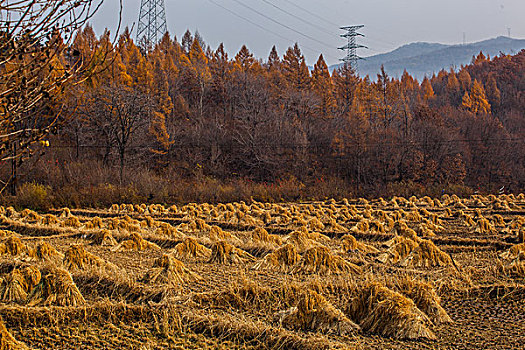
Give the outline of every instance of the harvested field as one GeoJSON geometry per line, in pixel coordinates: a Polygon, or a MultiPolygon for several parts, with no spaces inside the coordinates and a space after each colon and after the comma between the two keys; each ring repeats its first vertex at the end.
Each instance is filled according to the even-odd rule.
{"type": "Polygon", "coordinates": [[[525,338],[525,248],[523,242],[525,202],[522,196],[478,196],[462,199],[456,197],[365,200],[352,200],[299,203],[263,203],[193,204],[172,206],[119,204],[107,209],[55,210],[45,213],[0,208],[6,214],[0,217],[0,328],[3,349],[60,349],[172,349],[507,349],[522,348],[525,338]]]}

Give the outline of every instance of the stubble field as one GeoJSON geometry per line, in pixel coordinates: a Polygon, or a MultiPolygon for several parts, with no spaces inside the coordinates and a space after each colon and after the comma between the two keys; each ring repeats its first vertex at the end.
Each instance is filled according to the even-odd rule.
{"type": "Polygon", "coordinates": [[[0,349],[330,349],[473,349],[517,349],[525,344],[525,195],[473,196],[466,199],[446,195],[439,199],[421,198],[363,199],[300,203],[267,203],[191,204],[167,207],[160,205],[114,205],[106,210],[71,210],[66,208],[45,213],[0,207],[0,314],[4,322],[0,326],[0,349]]]}

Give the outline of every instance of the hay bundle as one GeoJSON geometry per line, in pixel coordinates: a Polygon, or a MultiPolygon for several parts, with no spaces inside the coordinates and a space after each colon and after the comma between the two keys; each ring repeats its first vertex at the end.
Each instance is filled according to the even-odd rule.
{"type": "Polygon", "coordinates": [[[27,350],[29,349],[24,343],[17,341],[7,329],[3,320],[0,315],[0,349],[5,350],[27,350]]]}
{"type": "Polygon", "coordinates": [[[416,242],[422,241],[421,240],[421,238],[417,236],[417,233],[413,230],[407,226],[406,222],[402,221],[399,221],[394,224],[394,228],[393,229],[396,234],[403,237],[408,238],[416,242]]]}
{"type": "Polygon", "coordinates": [[[421,267],[439,267],[451,265],[454,265],[452,258],[446,253],[440,250],[432,241],[428,240],[422,240],[416,248],[407,256],[401,261],[398,263],[402,266],[421,267]]]}
{"type": "Polygon", "coordinates": [[[132,232],[129,239],[123,241],[112,249],[113,251],[126,250],[134,250],[139,251],[151,249],[155,249],[156,250],[161,248],[157,245],[144,239],[136,232],[132,232]]]}
{"type": "Polygon", "coordinates": [[[222,230],[219,226],[213,225],[208,229],[209,238],[213,241],[228,240],[239,241],[239,238],[229,232],[222,230]]]}
{"type": "Polygon", "coordinates": [[[35,257],[43,261],[52,261],[56,262],[62,259],[63,258],[63,254],[57,251],[56,249],[46,242],[41,242],[36,246],[35,253],[35,257]]]}
{"type": "Polygon", "coordinates": [[[347,228],[339,224],[334,218],[330,218],[327,223],[324,224],[325,228],[325,230],[335,232],[347,232],[348,230],[347,228]]]}
{"type": "Polygon", "coordinates": [[[422,216],[418,213],[420,212],[413,210],[415,211],[411,211],[406,214],[405,219],[408,221],[415,222],[419,222],[422,220],[422,216]]]}
{"type": "Polygon", "coordinates": [[[104,225],[103,221],[100,217],[96,216],[95,217],[91,219],[90,223],[91,223],[92,228],[98,229],[102,229],[104,225]]]}
{"type": "Polygon", "coordinates": [[[75,228],[79,228],[81,225],[81,223],[77,216],[69,216],[62,222],[62,226],[75,228]]]}
{"type": "Polygon", "coordinates": [[[493,232],[494,230],[494,228],[492,224],[485,218],[479,218],[476,224],[476,227],[475,232],[479,233],[488,234],[493,232]]]}
{"type": "Polygon", "coordinates": [[[23,218],[27,221],[37,221],[41,219],[40,215],[36,212],[30,209],[25,209],[20,212],[20,217],[23,218]]]}
{"type": "Polygon", "coordinates": [[[34,287],[28,297],[28,306],[44,305],[45,306],[53,305],[60,306],[77,306],[85,304],[85,300],[73,280],[69,272],[60,268],[53,268],[43,275],[39,284],[34,287]]]}
{"type": "Polygon", "coordinates": [[[492,221],[494,226],[499,227],[505,227],[506,225],[506,224],[502,216],[498,214],[495,214],[492,221]]]}
{"type": "Polygon", "coordinates": [[[360,274],[361,270],[358,266],[348,262],[339,256],[333,255],[329,248],[323,246],[319,246],[308,249],[293,269],[292,272],[297,273],[314,274],[312,273],[327,274],[332,274],[347,273],[360,274]]]}
{"type": "Polygon", "coordinates": [[[356,232],[362,233],[366,233],[370,229],[369,222],[368,220],[361,220],[353,227],[352,227],[351,231],[356,232]]]}
{"type": "Polygon", "coordinates": [[[371,254],[379,253],[379,250],[372,246],[361,242],[358,242],[355,237],[349,234],[347,234],[341,238],[341,242],[342,250],[346,252],[360,251],[361,252],[366,254],[373,253],[371,254]]]}
{"type": "Polygon", "coordinates": [[[294,231],[288,235],[283,238],[283,242],[286,244],[291,244],[296,247],[299,252],[303,252],[306,250],[320,245],[321,244],[309,238],[309,234],[302,231],[294,231]]]}
{"type": "Polygon", "coordinates": [[[431,322],[427,316],[420,310],[416,306],[412,300],[399,293],[393,291],[381,284],[374,282],[358,288],[356,297],[350,303],[346,312],[354,321],[358,322],[362,329],[378,335],[400,339],[418,339],[422,338],[433,339],[437,339],[432,331],[428,328],[431,322]]]}
{"type": "Polygon", "coordinates": [[[0,237],[6,238],[7,237],[15,236],[16,234],[15,232],[8,230],[0,230],[0,237]]]}
{"type": "Polygon", "coordinates": [[[106,265],[106,262],[101,258],[85,250],[84,246],[79,244],[80,245],[72,245],[66,252],[63,261],[65,267],[69,270],[82,270],[86,269],[90,267],[102,267],[106,265]]]}
{"type": "Polygon", "coordinates": [[[337,309],[321,295],[311,290],[307,290],[299,296],[298,305],[288,310],[282,311],[275,315],[281,325],[287,328],[295,330],[310,331],[335,334],[340,335],[349,335],[359,331],[361,328],[345,316],[341,311],[337,309]]]}
{"type": "Polygon", "coordinates": [[[25,301],[29,292],[40,282],[41,276],[40,271],[35,266],[29,266],[19,269],[15,268],[3,279],[0,285],[0,300],[7,303],[14,302],[21,302],[25,301]]]}
{"type": "Polygon", "coordinates": [[[396,287],[400,293],[413,300],[417,307],[427,315],[434,324],[452,323],[452,320],[441,305],[441,300],[432,286],[427,282],[419,280],[413,279],[408,276],[397,280],[396,287]]]}
{"type": "Polygon", "coordinates": [[[161,222],[156,224],[158,227],[155,232],[155,234],[168,237],[175,239],[181,239],[185,238],[185,235],[176,228],[171,225],[171,224],[165,222],[161,222]]]}
{"type": "Polygon", "coordinates": [[[19,237],[11,236],[1,241],[0,246],[0,255],[6,254],[14,256],[18,256],[24,254],[30,255],[31,253],[27,246],[23,243],[19,237]]]}
{"type": "Polygon", "coordinates": [[[253,240],[262,242],[269,243],[279,246],[282,245],[283,242],[280,236],[272,234],[268,234],[268,233],[265,229],[261,227],[258,227],[251,232],[251,237],[253,240]]]}
{"type": "Polygon", "coordinates": [[[369,224],[370,230],[376,233],[383,234],[385,233],[385,229],[383,224],[378,220],[376,219],[377,220],[372,220],[369,224]]]}
{"type": "Polygon", "coordinates": [[[203,245],[199,243],[193,238],[189,237],[186,237],[183,242],[177,244],[174,249],[173,252],[174,257],[178,259],[183,259],[191,257],[194,258],[209,258],[211,255],[211,250],[207,248],[203,245]]]}
{"type": "Polygon", "coordinates": [[[383,263],[390,263],[395,264],[406,257],[414,250],[418,247],[418,243],[412,239],[401,236],[396,236],[391,240],[385,243],[385,245],[390,248],[378,256],[377,260],[383,263]]]}
{"type": "Polygon", "coordinates": [[[60,217],[62,218],[66,218],[72,216],[71,212],[69,208],[66,207],[61,210],[61,212],[60,217]]]}
{"type": "Polygon", "coordinates": [[[524,225],[525,227],[525,217],[523,216],[518,216],[511,222],[510,227],[512,229],[521,229],[524,225]]]}
{"type": "Polygon", "coordinates": [[[282,270],[286,271],[296,264],[299,261],[300,257],[296,248],[291,244],[286,244],[273,252],[268,254],[260,261],[253,268],[257,270],[261,269],[266,268],[282,270]]]}
{"type": "Polygon", "coordinates": [[[514,245],[507,251],[500,254],[500,257],[504,259],[520,259],[520,257],[524,256],[525,258],[525,243],[519,243],[521,244],[514,245]]]}
{"type": "Polygon", "coordinates": [[[50,226],[54,225],[58,225],[59,221],[57,217],[55,215],[51,214],[46,214],[42,217],[41,221],[43,225],[47,225],[50,226]]]}
{"type": "Polygon", "coordinates": [[[113,247],[117,245],[118,243],[109,230],[104,229],[94,233],[91,237],[92,237],[92,244],[96,245],[113,247]]]}
{"type": "Polygon", "coordinates": [[[146,272],[146,273],[142,279],[143,282],[152,284],[155,283],[174,285],[188,281],[194,280],[198,278],[198,276],[192,272],[180,261],[170,255],[165,254],[154,261],[153,268],[146,272]]]}
{"type": "Polygon", "coordinates": [[[313,230],[322,231],[325,229],[325,225],[317,218],[313,218],[307,221],[307,227],[309,230],[313,230]]]}
{"type": "Polygon", "coordinates": [[[235,247],[224,241],[217,241],[212,247],[211,258],[210,256],[209,263],[229,264],[240,263],[248,261],[254,261],[255,259],[252,255],[242,250],[235,247]]]}
{"type": "Polygon", "coordinates": [[[120,208],[118,204],[112,204],[109,210],[110,212],[117,213],[119,212],[120,208]]]}

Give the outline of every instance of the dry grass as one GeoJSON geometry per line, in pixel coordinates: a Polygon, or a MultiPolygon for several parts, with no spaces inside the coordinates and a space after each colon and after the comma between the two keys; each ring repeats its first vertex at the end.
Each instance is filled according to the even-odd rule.
{"type": "Polygon", "coordinates": [[[3,350],[27,350],[29,349],[24,343],[17,341],[7,329],[5,324],[1,316],[0,317],[0,349],[3,350]]]}
{"type": "Polygon", "coordinates": [[[314,291],[310,290],[306,290],[300,295],[297,305],[287,310],[279,312],[275,316],[281,325],[287,328],[294,330],[310,331],[326,333],[331,333],[341,335],[349,335],[354,334],[360,330],[360,327],[345,316],[341,311],[337,309],[321,295],[314,291]]]}
{"type": "Polygon", "coordinates": [[[40,271],[35,266],[27,266],[23,268],[15,268],[8,274],[4,277],[0,285],[0,300],[5,303],[18,302],[25,302],[28,294],[40,281],[41,277],[40,271]]]}
{"type": "Polygon", "coordinates": [[[85,250],[85,246],[79,244],[77,245],[72,245],[66,252],[63,261],[64,266],[69,270],[83,270],[94,267],[99,268],[112,267],[101,258],[85,250]]]}
{"type": "Polygon", "coordinates": [[[112,247],[116,246],[118,243],[109,230],[104,229],[96,232],[91,235],[92,243],[92,244],[97,245],[103,246],[112,247]]]}
{"type": "Polygon", "coordinates": [[[384,244],[389,247],[386,251],[380,254],[376,259],[382,263],[387,263],[396,264],[401,260],[405,258],[414,250],[418,247],[418,243],[412,239],[401,236],[397,236],[384,244]]]}
{"type": "Polygon", "coordinates": [[[163,256],[155,260],[152,268],[146,273],[142,279],[143,282],[151,284],[167,284],[171,286],[175,286],[185,282],[198,279],[197,275],[189,270],[182,262],[170,255],[164,254],[163,256]]]}
{"type": "Polygon", "coordinates": [[[159,250],[160,248],[159,246],[142,238],[142,236],[136,232],[132,232],[129,239],[123,241],[116,246],[112,248],[113,251],[126,250],[133,250],[138,251],[149,250],[159,250]]]}
{"type": "Polygon", "coordinates": [[[441,251],[432,241],[426,240],[422,240],[415,249],[414,249],[401,261],[398,263],[402,266],[421,267],[440,267],[445,266],[454,265],[452,258],[446,253],[441,251]]]}
{"type": "Polygon", "coordinates": [[[35,306],[40,305],[47,306],[51,305],[62,306],[79,306],[85,304],[85,300],[73,280],[69,272],[60,268],[49,268],[43,275],[40,282],[33,289],[27,298],[29,306],[35,306]]]}
{"type": "Polygon", "coordinates": [[[266,268],[287,271],[299,262],[300,256],[296,248],[291,244],[286,244],[273,252],[268,254],[260,261],[253,267],[256,269],[262,269],[266,268]]]}
{"type": "Polygon", "coordinates": [[[184,241],[177,244],[174,249],[172,254],[175,258],[180,259],[195,258],[208,259],[211,255],[211,250],[207,248],[201,244],[195,239],[191,237],[186,237],[184,241]]]}
{"type": "Polygon", "coordinates": [[[42,261],[55,262],[59,261],[63,259],[63,254],[59,252],[52,246],[48,243],[44,241],[38,243],[35,249],[35,256],[42,261]]]}
{"type": "Polygon", "coordinates": [[[399,293],[393,291],[381,284],[376,282],[372,282],[358,287],[356,297],[349,303],[347,313],[351,319],[358,322],[362,329],[368,332],[379,335],[399,339],[418,339],[422,338],[433,339],[437,338],[429,328],[431,323],[428,317],[420,310],[416,306],[412,300],[399,293]]]}
{"type": "Polygon", "coordinates": [[[355,237],[349,234],[345,234],[341,239],[341,247],[344,252],[348,252],[359,251],[366,254],[374,254],[379,253],[379,250],[372,246],[358,241],[355,237]]]}
{"type": "Polygon", "coordinates": [[[404,276],[396,281],[396,289],[405,296],[413,300],[417,307],[427,315],[433,323],[437,325],[445,323],[452,323],[452,320],[441,305],[441,300],[430,283],[412,278],[408,276],[404,276]]]}
{"type": "Polygon", "coordinates": [[[339,274],[343,273],[354,274],[360,274],[361,270],[359,266],[353,264],[346,261],[341,257],[333,254],[329,248],[321,246],[319,247],[314,247],[307,250],[297,264],[292,270],[293,273],[316,274],[314,273],[325,274],[339,274]]]}
{"type": "Polygon", "coordinates": [[[224,241],[218,241],[212,246],[212,250],[210,260],[209,258],[209,263],[228,264],[232,264],[243,263],[249,261],[254,261],[255,259],[252,255],[240,249],[239,249],[224,241]]]}

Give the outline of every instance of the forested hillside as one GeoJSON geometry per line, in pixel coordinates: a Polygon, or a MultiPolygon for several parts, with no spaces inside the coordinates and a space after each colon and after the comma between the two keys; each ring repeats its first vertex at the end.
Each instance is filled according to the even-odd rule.
{"type": "MultiPolygon", "coordinates": [[[[37,149],[44,155],[21,164],[18,170],[20,183],[34,181],[56,191],[68,189],[62,200],[75,204],[75,193],[83,193],[83,200],[90,200],[86,194],[125,188],[127,198],[165,200],[198,197],[203,191],[193,189],[191,194],[181,195],[179,186],[188,187],[202,180],[214,189],[207,200],[220,200],[221,193],[229,193],[226,184],[242,183],[241,197],[250,195],[249,186],[258,186],[271,195],[271,188],[289,183],[294,197],[322,195],[326,192],[306,191],[313,186],[330,189],[331,194],[387,195],[400,189],[418,194],[451,191],[493,190],[504,186],[511,191],[524,191],[525,184],[525,50],[514,56],[500,55],[489,60],[482,53],[457,73],[442,71],[436,76],[419,82],[406,73],[399,79],[392,79],[383,71],[375,82],[358,77],[343,67],[330,74],[322,55],[310,72],[298,45],[289,48],[281,57],[274,47],[266,60],[258,60],[244,45],[234,57],[229,57],[223,46],[211,48],[199,37],[187,32],[180,42],[167,35],[147,54],[136,46],[127,30],[113,48],[108,33],[98,38],[88,25],[77,37],[71,49],[75,54],[63,59],[62,65],[72,65],[99,52],[111,63],[107,69],[63,93],[61,112],[66,122],[49,139],[50,146],[37,149]]],[[[7,177],[12,168],[6,163],[2,169],[7,177]]]]}

